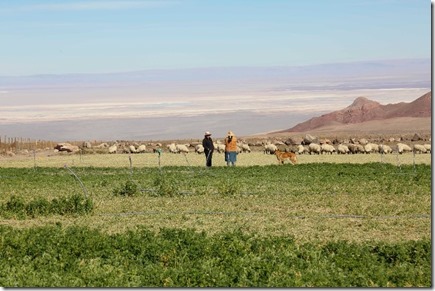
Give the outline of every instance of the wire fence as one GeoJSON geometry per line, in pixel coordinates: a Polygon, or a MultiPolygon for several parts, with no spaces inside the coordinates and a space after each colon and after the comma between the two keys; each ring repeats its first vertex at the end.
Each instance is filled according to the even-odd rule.
{"type": "MultiPolygon", "coordinates": [[[[0,155],[0,167],[14,167],[18,168],[39,167],[62,167],[66,164],[72,167],[115,167],[119,168],[126,167],[130,168],[139,167],[154,167],[175,166],[198,167],[205,167],[206,158],[204,154],[198,154],[193,151],[189,153],[171,153],[163,150],[159,151],[134,154],[89,154],[82,150],[77,151],[76,153],[56,152],[52,150],[30,150],[19,154],[9,155],[0,155]]],[[[298,164],[313,163],[387,163],[395,165],[399,168],[403,165],[431,164],[431,153],[417,153],[413,152],[400,154],[397,151],[389,154],[381,154],[377,153],[367,154],[348,154],[344,155],[334,154],[327,154],[313,155],[307,154],[297,155],[298,164]]],[[[259,152],[241,153],[237,155],[237,166],[255,166],[274,165],[278,164],[275,155],[259,152]]],[[[213,155],[213,166],[227,166],[224,157],[224,153],[215,152],[213,155]]]]}

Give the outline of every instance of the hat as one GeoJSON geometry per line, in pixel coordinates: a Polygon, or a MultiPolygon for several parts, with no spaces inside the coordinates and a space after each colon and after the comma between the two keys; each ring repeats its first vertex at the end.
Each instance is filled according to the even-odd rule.
{"type": "Polygon", "coordinates": [[[228,131],[228,136],[232,136],[230,137],[234,136],[234,133],[232,131],[228,131]]]}
{"type": "Polygon", "coordinates": [[[208,131],[206,131],[205,134],[205,136],[210,136],[212,134],[208,131]]]}

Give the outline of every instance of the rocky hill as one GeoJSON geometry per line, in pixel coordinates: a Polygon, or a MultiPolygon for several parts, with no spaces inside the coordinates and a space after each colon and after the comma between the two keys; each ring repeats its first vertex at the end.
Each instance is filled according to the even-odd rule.
{"type": "Polygon", "coordinates": [[[346,108],[316,117],[310,119],[291,128],[277,132],[275,133],[292,132],[305,132],[313,130],[317,130],[323,127],[328,126],[347,125],[363,123],[374,121],[378,121],[380,122],[392,119],[405,118],[426,118],[431,117],[431,93],[430,91],[412,102],[408,103],[404,102],[392,104],[383,105],[375,101],[370,100],[365,97],[357,97],[352,104],[346,108]]]}

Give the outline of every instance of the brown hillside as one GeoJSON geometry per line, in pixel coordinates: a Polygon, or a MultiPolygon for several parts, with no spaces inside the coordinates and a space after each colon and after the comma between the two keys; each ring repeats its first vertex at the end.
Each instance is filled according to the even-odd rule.
{"type": "Polygon", "coordinates": [[[327,126],[331,126],[355,124],[378,120],[380,121],[394,118],[409,117],[431,117],[431,92],[429,92],[410,103],[403,102],[395,104],[382,105],[365,97],[357,97],[352,104],[346,108],[316,117],[312,118],[289,129],[277,132],[304,132],[321,128],[327,126]]]}

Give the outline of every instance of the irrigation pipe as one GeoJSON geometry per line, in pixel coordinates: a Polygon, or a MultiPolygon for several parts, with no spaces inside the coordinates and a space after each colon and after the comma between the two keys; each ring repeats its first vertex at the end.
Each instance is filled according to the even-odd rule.
{"type": "MultiPolygon", "coordinates": [[[[201,215],[242,215],[256,215],[262,215],[262,213],[254,212],[235,212],[213,211],[133,211],[131,212],[107,213],[102,213],[98,215],[103,216],[123,216],[146,215],[182,215],[186,214],[201,215]]],[[[303,216],[305,215],[291,216],[295,219],[314,219],[318,218],[325,219],[385,219],[418,218],[420,219],[431,218],[430,214],[401,215],[391,215],[377,216],[344,214],[331,214],[327,215],[323,215],[303,216]]]]}
{"type": "Polygon", "coordinates": [[[65,164],[64,167],[65,168],[70,171],[70,172],[76,179],[80,184],[85,195],[86,200],[88,198],[88,194],[86,189],[84,185],[78,176],[65,164]]]}

